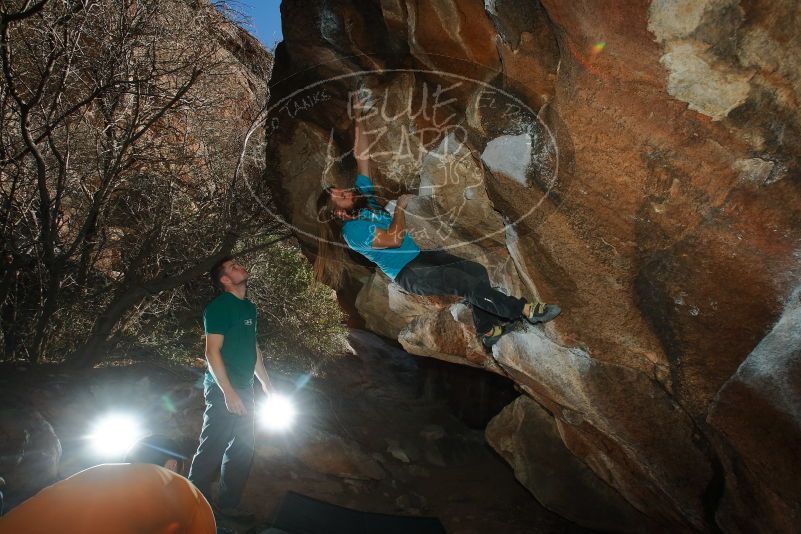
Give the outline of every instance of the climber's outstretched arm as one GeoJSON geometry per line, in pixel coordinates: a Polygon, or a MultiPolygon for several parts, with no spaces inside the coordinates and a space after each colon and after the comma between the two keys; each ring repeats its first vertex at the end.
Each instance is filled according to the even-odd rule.
{"type": "Polygon", "coordinates": [[[364,118],[362,112],[364,104],[362,100],[361,102],[355,94],[351,102],[354,113],[355,136],[354,141],[354,156],[357,162],[357,173],[370,177],[369,141],[365,129],[364,118]]]}

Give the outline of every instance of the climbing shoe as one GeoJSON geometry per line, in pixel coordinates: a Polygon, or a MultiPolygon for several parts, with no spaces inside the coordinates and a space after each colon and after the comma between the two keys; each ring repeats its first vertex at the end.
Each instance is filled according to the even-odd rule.
{"type": "Polygon", "coordinates": [[[485,348],[489,349],[498,342],[498,341],[505,332],[504,327],[496,325],[487,333],[480,336],[482,344],[485,348]]]}
{"type": "Polygon", "coordinates": [[[558,316],[561,312],[561,308],[555,304],[546,304],[538,302],[529,304],[530,310],[529,315],[524,317],[530,324],[535,324],[548,322],[558,316]]]}

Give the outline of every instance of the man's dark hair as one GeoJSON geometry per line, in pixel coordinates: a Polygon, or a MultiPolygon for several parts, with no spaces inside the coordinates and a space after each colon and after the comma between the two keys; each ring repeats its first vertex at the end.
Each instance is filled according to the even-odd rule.
{"type": "Polygon", "coordinates": [[[176,441],[164,435],[155,434],[146,437],[138,441],[129,451],[126,455],[124,461],[128,463],[141,463],[152,464],[163,466],[168,460],[173,459],[177,460],[178,464],[177,472],[182,473],[187,457],[181,454],[179,447],[176,441]]]}
{"type": "Polygon", "coordinates": [[[221,276],[224,274],[224,264],[227,262],[232,260],[234,258],[231,256],[225,256],[216,263],[214,265],[209,271],[211,282],[214,288],[222,292],[224,289],[220,281],[221,276]]]}

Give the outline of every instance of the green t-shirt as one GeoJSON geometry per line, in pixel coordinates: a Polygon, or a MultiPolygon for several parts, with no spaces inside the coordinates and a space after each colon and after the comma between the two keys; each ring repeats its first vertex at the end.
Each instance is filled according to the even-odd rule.
{"type": "MultiPolygon", "coordinates": [[[[204,311],[204,326],[206,334],[220,334],[224,336],[221,352],[223,360],[230,382],[234,388],[247,388],[253,384],[253,378],[257,356],[256,349],[257,313],[255,305],[247,299],[240,299],[231,293],[225,291],[208,304],[204,311]]],[[[211,384],[215,381],[208,370],[205,377],[206,384],[211,384]]]]}

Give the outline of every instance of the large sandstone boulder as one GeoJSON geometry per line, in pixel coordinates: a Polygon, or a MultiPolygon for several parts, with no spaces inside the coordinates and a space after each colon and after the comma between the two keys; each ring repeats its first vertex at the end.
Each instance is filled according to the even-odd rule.
{"type": "Polygon", "coordinates": [[[577,523],[601,530],[611,530],[623,532],[637,532],[648,526],[647,520],[632,507],[612,488],[600,480],[584,463],[571,453],[562,440],[555,419],[534,401],[524,395],[507,406],[491,423],[486,430],[487,439],[494,449],[512,465],[516,476],[545,506],[577,523]]]}
{"type": "Polygon", "coordinates": [[[634,506],[664,524],[687,522],[687,528],[704,523],[704,508],[700,499],[713,475],[710,460],[690,417],[658,383],[642,373],[624,366],[610,364],[594,359],[584,349],[560,345],[551,340],[541,328],[530,327],[504,336],[493,349],[494,359],[535,399],[545,406],[555,415],[560,434],[566,446],[584,460],[602,480],[614,487],[634,506]]]}
{"type": "Polygon", "coordinates": [[[760,530],[759,518],[765,515],[775,517],[780,530],[789,531],[796,529],[801,519],[798,505],[801,501],[801,488],[794,465],[788,465],[787,458],[798,458],[801,453],[801,436],[798,431],[801,412],[801,306],[801,288],[793,293],[782,316],[773,328],[754,349],[718,393],[710,409],[707,422],[720,432],[717,446],[726,468],[727,483],[730,490],[726,492],[718,513],[719,522],[728,530],[744,532],[760,530]]]}
{"type": "Polygon", "coordinates": [[[789,325],[796,325],[791,297],[801,275],[801,114],[797,105],[801,98],[801,11],[793,0],[654,0],[650,2],[478,0],[285,1],[282,6],[285,41],[278,46],[271,86],[267,152],[271,167],[265,179],[281,202],[281,217],[294,228],[310,258],[316,253],[314,199],[323,183],[348,185],[355,172],[352,154],[352,122],[347,103],[351,91],[370,92],[373,105],[364,122],[373,140],[373,180],[387,198],[414,191],[409,227],[420,242],[485,262],[495,285],[510,293],[562,303],[565,313],[545,328],[523,328],[503,339],[490,357],[476,345],[468,314],[457,302],[406,295],[364,261],[347,256],[348,278],[339,292],[340,300],[372,330],[397,338],[409,352],[480,367],[511,376],[528,395],[553,415],[560,440],[599,480],[665,529],[791,531],[801,512],[801,504],[791,482],[801,478],[798,456],[801,382],[792,379],[800,357],[789,325]]]}

